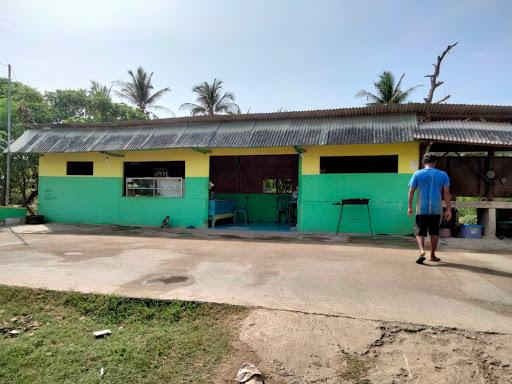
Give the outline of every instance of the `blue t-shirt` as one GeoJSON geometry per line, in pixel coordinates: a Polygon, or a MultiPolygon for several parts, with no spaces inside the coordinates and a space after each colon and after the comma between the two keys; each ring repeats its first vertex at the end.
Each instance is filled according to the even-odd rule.
{"type": "Polygon", "coordinates": [[[442,188],[450,186],[449,177],[445,172],[434,168],[424,168],[424,169],[416,171],[409,182],[409,187],[418,190],[416,209],[417,214],[442,214],[442,188]]]}

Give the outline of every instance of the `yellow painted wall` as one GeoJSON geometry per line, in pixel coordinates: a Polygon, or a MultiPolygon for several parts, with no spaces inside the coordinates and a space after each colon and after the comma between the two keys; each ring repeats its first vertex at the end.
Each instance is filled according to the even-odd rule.
{"type": "MultiPolygon", "coordinates": [[[[284,154],[296,154],[292,147],[273,147],[269,148],[239,148],[213,149],[211,154],[204,154],[188,149],[151,150],[143,151],[115,152],[124,155],[124,157],[116,157],[96,152],[84,153],[66,153],[46,154],[39,157],[39,175],[44,176],[66,176],[66,161],[94,161],[94,177],[123,177],[123,162],[140,161],[185,161],[185,177],[209,177],[209,156],[273,155],[284,154]]],[[[320,156],[336,156],[375,155],[399,155],[399,173],[411,173],[418,169],[419,143],[413,142],[411,143],[319,146],[307,147],[302,159],[302,166],[303,174],[320,174],[320,156]]]]}
{"type": "Polygon", "coordinates": [[[383,155],[399,155],[399,160],[398,173],[412,173],[418,170],[419,162],[419,143],[415,142],[408,143],[380,144],[334,145],[307,147],[302,159],[302,175],[314,175],[320,173],[320,156],[360,156],[383,155]]]}
{"type": "Polygon", "coordinates": [[[209,177],[209,172],[210,164],[208,156],[190,149],[175,149],[173,150],[145,151],[117,152],[115,153],[124,154],[124,157],[117,157],[111,156],[97,152],[77,153],[49,153],[39,157],[39,174],[42,176],[66,176],[66,161],[94,161],[94,176],[101,177],[123,177],[123,162],[130,161],[185,161],[185,177],[209,177]]]}
{"type": "Polygon", "coordinates": [[[99,177],[123,177],[123,162],[142,161],[185,161],[185,177],[209,177],[209,157],[189,149],[177,149],[173,150],[137,151],[123,152],[115,152],[120,154],[124,154],[124,157],[116,157],[96,152],[86,153],[69,153],[47,154],[40,157],[39,164],[39,174],[42,176],[66,176],[66,161],[94,161],[94,176],[99,177]]]}
{"type": "Polygon", "coordinates": [[[152,150],[142,151],[114,152],[117,154],[124,154],[124,157],[116,157],[96,152],[84,153],[63,153],[47,154],[40,156],[39,163],[39,174],[42,176],[66,176],[66,161],[94,161],[94,175],[90,177],[123,177],[123,162],[140,161],[185,161],[185,177],[209,177],[209,156],[275,155],[278,154],[295,154],[294,148],[288,147],[275,147],[271,148],[253,148],[213,149],[211,154],[204,154],[188,149],[152,150]]]}

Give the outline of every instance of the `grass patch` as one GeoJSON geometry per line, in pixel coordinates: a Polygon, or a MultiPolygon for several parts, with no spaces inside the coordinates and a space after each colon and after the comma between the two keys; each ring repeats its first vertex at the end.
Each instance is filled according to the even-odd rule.
{"type": "Polygon", "coordinates": [[[370,368],[370,363],[365,359],[357,355],[347,353],[343,353],[339,369],[338,367],[337,373],[338,377],[345,382],[356,384],[371,384],[370,380],[366,379],[366,377],[370,368]]]}
{"type": "Polygon", "coordinates": [[[0,382],[25,383],[130,383],[134,382],[167,383],[211,383],[217,367],[223,358],[229,354],[232,339],[237,336],[232,323],[233,319],[243,314],[244,309],[232,306],[174,301],[163,301],[27,289],[0,285],[0,382]],[[112,335],[102,339],[95,339],[91,332],[107,328],[112,331],[112,335]],[[8,332],[13,329],[22,330],[18,336],[12,337],[8,332]],[[104,368],[104,376],[100,377],[100,368],[104,368]]]}

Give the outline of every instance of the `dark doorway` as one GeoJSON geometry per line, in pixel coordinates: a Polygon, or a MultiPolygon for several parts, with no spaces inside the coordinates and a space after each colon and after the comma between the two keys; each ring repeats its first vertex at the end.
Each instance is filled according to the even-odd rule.
{"type": "MultiPolygon", "coordinates": [[[[297,215],[298,164],[299,162],[298,155],[254,155],[250,156],[211,156],[210,161],[210,180],[212,184],[211,199],[231,200],[235,202],[235,209],[247,210],[249,225],[265,230],[289,228],[296,225],[297,215]],[[276,227],[277,223],[282,225],[276,227]]],[[[228,218],[225,223],[232,223],[228,218]]]]}

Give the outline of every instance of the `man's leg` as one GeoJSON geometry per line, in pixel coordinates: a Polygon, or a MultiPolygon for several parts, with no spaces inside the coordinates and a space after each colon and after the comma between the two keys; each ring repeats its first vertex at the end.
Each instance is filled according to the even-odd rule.
{"type": "Polygon", "coordinates": [[[432,215],[430,218],[429,228],[430,240],[431,244],[430,259],[432,261],[441,261],[440,259],[436,257],[435,253],[437,249],[439,238],[440,227],[441,217],[440,215],[432,215]]]}
{"type": "Polygon", "coordinates": [[[430,258],[431,261],[435,261],[438,260],[438,259],[435,254],[438,244],[439,236],[435,235],[431,235],[430,238],[431,245],[430,258]]]}
{"type": "Polygon", "coordinates": [[[427,228],[425,220],[423,215],[417,215],[415,222],[415,229],[416,239],[419,250],[419,256],[415,263],[421,264],[425,261],[425,256],[424,245],[427,228]]]}
{"type": "Polygon", "coordinates": [[[418,235],[417,237],[416,235],[416,239],[420,253],[420,257],[421,256],[425,255],[424,246],[425,239],[424,236],[422,236],[418,235]]]}

